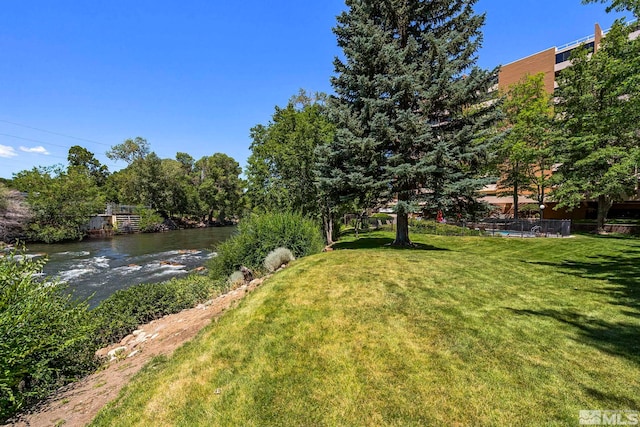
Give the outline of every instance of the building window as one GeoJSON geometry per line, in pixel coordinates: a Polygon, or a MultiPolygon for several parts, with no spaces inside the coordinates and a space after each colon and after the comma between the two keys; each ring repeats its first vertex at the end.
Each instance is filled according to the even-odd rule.
{"type": "MultiPolygon", "coordinates": [[[[563,52],[557,53],[555,63],[558,64],[569,60],[572,54],[576,48],[575,48],[563,52]]],[[[593,53],[595,44],[594,42],[590,42],[590,43],[585,44],[578,47],[577,48],[582,48],[580,47],[587,49],[589,53],[593,53]]]]}

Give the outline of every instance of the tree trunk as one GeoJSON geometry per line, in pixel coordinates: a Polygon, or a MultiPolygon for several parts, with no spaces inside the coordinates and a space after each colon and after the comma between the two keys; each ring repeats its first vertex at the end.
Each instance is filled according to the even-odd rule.
{"type": "Polygon", "coordinates": [[[519,201],[518,198],[518,186],[519,168],[517,163],[516,162],[515,169],[515,174],[513,188],[514,216],[514,220],[517,220],[519,215],[518,205],[519,201]]]}
{"type": "Polygon", "coordinates": [[[608,212],[614,202],[608,197],[604,195],[600,195],[598,198],[597,219],[597,233],[599,234],[604,232],[604,227],[608,212]]]}
{"type": "MultiPolygon", "coordinates": [[[[544,161],[540,160],[539,162],[540,178],[537,185],[538,191],[538,202],[539,206],[544,206],[545,196],[545,192],[546,184],[545,186],[546,177],[545,172],[546,170],[544,161]]],[[[544,212],[542,208],[540,210],[540,218],[542,221],[544,212]]]]}
{"type": "Polygon", "coordinates": [[[409,238],[408,219],[408,213],[398,213],[397,216],[396,237],[392,245],[395,246],[410,246],[411,242],[409,238]]]}
{"type": "Polygon", "coordinates": [[[322,217],[323,229],[325,240],[326,245],[331,245],[333,242],[333,219],[329,208],[325,207],[322,217]]]}

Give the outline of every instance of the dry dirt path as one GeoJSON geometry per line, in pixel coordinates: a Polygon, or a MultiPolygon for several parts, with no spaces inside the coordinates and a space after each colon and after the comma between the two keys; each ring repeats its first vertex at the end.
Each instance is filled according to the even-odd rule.
{"type": "Polygon", "coordinates": [[[6,426],[35,427],[50,426],[78,427],[87,425],[97,414],[101,408],[116,397],[125,384],[152,358],[159,355],[171,355],[175,349],[196,336],[198,332],[262,283],[263,279],[256,279],[251,282],[194,308],[170,315],[141,326],[132,334],[126,337],[119,343],[100,350],[96,353],[102,356],[113,355],[102,370],[64,388],[31,414],[25,414],[6,426]]]}

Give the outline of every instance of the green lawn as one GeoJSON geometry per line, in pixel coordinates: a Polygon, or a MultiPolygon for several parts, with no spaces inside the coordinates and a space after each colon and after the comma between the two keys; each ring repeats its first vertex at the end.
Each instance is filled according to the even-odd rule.
{"type": "Polygon", "coordinates": [[[640,240],[588,237],[565,239],[541,239],[411,236],[419,247],[408,250],[383,246],[392,240],[391,233],[377,232],[346,239],[332,251],[299,260],[270,280],[169,359],[156,359],[96,419],[93,425],[200,425],[204,426],[327,425],[578,425],[578,410],[640,410],[640,240]]]}

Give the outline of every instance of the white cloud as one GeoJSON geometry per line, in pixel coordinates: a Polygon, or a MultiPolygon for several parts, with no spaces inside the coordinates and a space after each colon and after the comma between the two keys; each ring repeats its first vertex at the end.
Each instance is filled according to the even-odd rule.
{"type": "Polygon", "coordinates": [[[40,154],[47,155],[51,154],[42,146],[39,146],[30,148],[26,147],[20,146],[20,150],[24,152],[31,153],[35,153],[40,154]]]}
{"type": "Polygon", "coordinates": [[[9,146],[1,145],[0,143],[0,157],[7,158],[14,157],[18,155],[13,147],[9,146]]]}

